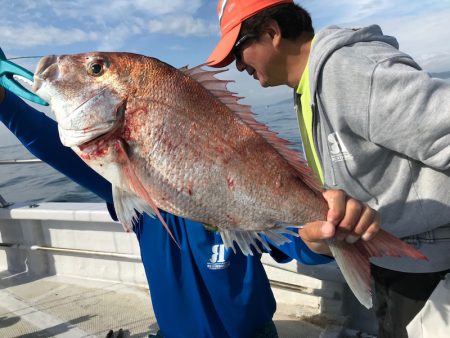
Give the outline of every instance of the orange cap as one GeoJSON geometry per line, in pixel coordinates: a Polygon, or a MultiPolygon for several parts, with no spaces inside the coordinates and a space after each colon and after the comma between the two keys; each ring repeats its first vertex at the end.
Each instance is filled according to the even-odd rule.
{"type": "Polygon", "coordinates": [[[209,57],[207,61],[208,66],[217,67],[217,68],[226,66],[233,61],[233,57],[231,53],[239,34],[242,22],[257,13],[267,8],[277,5],[287,3],[293,3],[293,0],[219,0],[217,10],[220,24],[221,34],[221,38],[216,47],[209,57]]]}

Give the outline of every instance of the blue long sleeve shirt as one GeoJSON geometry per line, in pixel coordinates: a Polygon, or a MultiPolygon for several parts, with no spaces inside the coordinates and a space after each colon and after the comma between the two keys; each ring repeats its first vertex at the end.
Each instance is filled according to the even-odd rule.
{"type": "MultiPolygon", "coordinates": [[[[141,216],[135,228],[135,232],[140,246],[142,260],[149,285],[153,308],[158,324],[163,335],[168,338],[192,337],[235,338],[252,336],[267,323],[271,320],[276,308],[275,300],[258,253],[248,256],[225,249],[224,245],[219,234],[206,230],[202,224],[161,211],[163,217],[181,248],[177,247],[158,219],[153,219],[145,214],[141,216]]],[[[32,154],[41,159],[79,184],[96,194],[108,203],[113,216],[111,184],[91,169],[69,148],[63,146],[60,141],[56,122],[42,113],[25,104],[22,100],[6,91],[5,101],[0,106],[0,119],[32,154]]],[[[295,259],[305,264],[318,264],[330,262],[330,258],[312,253],[300,238],[291,237],[291,242],[272,249],[271,256],[279,262],[286,262],[295,259]]]]}

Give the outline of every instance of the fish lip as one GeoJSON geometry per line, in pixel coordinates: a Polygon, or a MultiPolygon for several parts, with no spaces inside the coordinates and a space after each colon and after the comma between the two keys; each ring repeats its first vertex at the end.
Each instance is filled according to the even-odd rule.
{"type": "Polygon", "coordinates": [[[35,76],[40,77],[48,67],[54,64],[58,61],[58,57],[55,55],[50,55],[42,58],[40,60],[36,68],[35,75],[35,76]]]}
{"type": "Polygon", "coordinates": [[[124,116],[125,114],[127,101],[125,99],[118,107],[116,111],[116,119],[111,121],[113,121],[114,122],[111,128],[104,133],[96,136],[95,138],[86,141],[82,143],[73,145],[73,146],[77,146],[81,151],[86,150],[88,150],[90,146],[97,142],[107,138],[117,132],[122,124],[121,122],[124,120],[124,116]]]}
{"type": "Polygon", "coordinates": [[[33,91],[36,92],[41,88],[46,79],[53,75],[53,76],[58,75],[58,65],[57,63],[59,58],[55,55],[49,55],[41,58],[37,66],[33,79],[34,80],[32,88],[33,91]]]}

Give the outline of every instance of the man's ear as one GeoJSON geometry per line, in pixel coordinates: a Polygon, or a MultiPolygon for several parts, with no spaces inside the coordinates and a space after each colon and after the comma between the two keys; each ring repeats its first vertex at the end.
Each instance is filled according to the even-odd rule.
{"type": "Polygon", "coordinates": [[[267,24],[265,28],[265,30],[271,39],[274,46],[278,46],[280,43],[282,38],[281,29],[277,22],[274,20],[270,20],[267,24]]]}

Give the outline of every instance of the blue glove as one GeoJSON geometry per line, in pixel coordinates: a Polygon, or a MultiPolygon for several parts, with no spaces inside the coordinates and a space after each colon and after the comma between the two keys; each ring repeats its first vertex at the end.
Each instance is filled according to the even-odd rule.
{"type": "Polygon", "coordinates": [[[23,98],[42,105],[48,105],[48,103],[35,94],[30,91],[24,87],[18,82],[13,78],[13,75],[18,75],[33,82],[33,74],[24,68],[14,63],[7,60],[2,50],[0,48],[0,85],[15,94],[23,98]]]}

